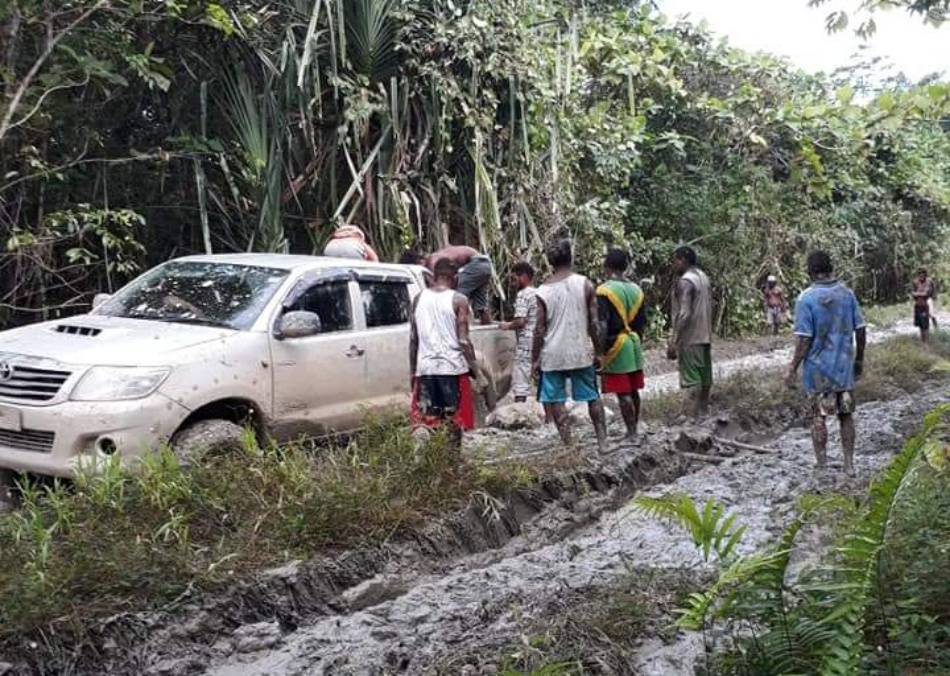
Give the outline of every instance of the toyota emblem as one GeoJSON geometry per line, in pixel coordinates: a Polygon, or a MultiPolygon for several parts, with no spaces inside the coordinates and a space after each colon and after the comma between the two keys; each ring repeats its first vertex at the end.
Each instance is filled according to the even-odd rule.
{"type": "Polygon", "coordinates": [[[10,380],[13,376],[14,370],[12,365],[7,362],[0,362],[0,381],[6,381],[10,380]]]}

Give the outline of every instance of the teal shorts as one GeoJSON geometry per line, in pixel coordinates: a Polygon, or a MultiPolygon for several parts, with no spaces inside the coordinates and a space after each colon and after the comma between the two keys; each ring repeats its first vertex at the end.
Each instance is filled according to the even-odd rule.
{"type": "Polygon", "coordinates": [[[591,366],[585,368],[561,371],[545,371],[541,372],[539,401],[546,404],[563,403],[567,401],[566,383],[570,379],[572,399],[577,402],[590,402],[598,400],[600,395],[597,387],[595,369],[591,366]]]}
{"type": "Polygon", "coordinates": [[[711,345],[705,344],[684,346],[678,349],[678,363],[681,388],[686,389],[701,387],[707,389],[713,384],[713,372],[711,352],[711,345]]]}

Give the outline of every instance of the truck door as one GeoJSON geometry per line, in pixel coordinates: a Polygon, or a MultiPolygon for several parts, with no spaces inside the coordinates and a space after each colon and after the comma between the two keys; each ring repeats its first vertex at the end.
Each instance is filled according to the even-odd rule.
{"type": "Polygon", "coordinates": [[[301,310],[315,313],[320,317],[322,329],[317,335],[279,340],[272,336],[274,432],[278,438],[289,439],[303,434],[316,435],[356,429],[362,421],[361,408],[369,392],[368,383],[369,377],[364,336],[358,327],[354,310],[357,298],[357,288],[349,270],[300,282],[287,296],[282,311],[301,310]]]}
{"type": "Polygon", "coordinates": [[[411,302],[411,277],[389,273],[379,274],[357,271],[357,281],[361,307],[364,319],[367,363],[369,371],[372,375],[372,390],[369,395],[370,404],[375,410],[399,406],[404,412],[408,410],[410,394],[409,349],[411,302]]]}

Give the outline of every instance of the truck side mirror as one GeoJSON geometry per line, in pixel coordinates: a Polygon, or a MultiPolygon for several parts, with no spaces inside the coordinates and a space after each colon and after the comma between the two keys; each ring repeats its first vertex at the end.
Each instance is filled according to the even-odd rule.
{"type": "Polygon", "coordinates": [[[316,335],[322,332],[322,322],[316,313],[305,311],[288,311],[280,317],[275,328],[274,337],[279,340],[301,338],[316,335]]]}
{"type": "Polygon", "coordinates": [[[93,298],[92,305],[92,309],[96,309],[107,301],[112,298],[112,294],[104,293],[97,293],[93,298]]]}

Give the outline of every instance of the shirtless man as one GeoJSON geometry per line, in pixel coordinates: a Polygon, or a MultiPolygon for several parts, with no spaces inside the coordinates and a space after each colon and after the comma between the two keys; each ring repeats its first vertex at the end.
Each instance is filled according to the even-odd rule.
{"type": "Polygon", "coordinates": [[[713,377],[711,350],[712,324],[712,300],[710,283],[705,273],[697,267],[697,255],[691,247],[681,247],[672,254],[671,263],[679,278],[675,285],[672,306],[672,331],[667,351],[667,358],[678,361],[681,388],[690,392],[691,398],[690,415],[695,419],[707,413],[713,377]]]}
{"type": "Polygon", "coordinates": [[[539,374],[540,400],[546,412],[554,421],[564,445],[571,445],[571,434],[569,414],[565,406],[567,381],[571,381],[571,393],[574,401],[587,403],[600,451],[606,451],[606,419],[604,405],[597,388],[595,363],[600,363],[602,343],[599,327],[598,307],[593,283],[587,278],[572,271],[572,252],[569,240],[563,239],[548,246],[547,257],[554,272],[537,290],[537,317],[533,346],[534,371],[539,374]]]}
{"type": "Polygon", "coordinates": [[[470,303],[473,311],[479,318],[481,325],[490,325],[490,315],[488,305],[488,290],[493,274],[493,267],[489,257],[470,247],[462,245],[452,245],[430,254],[423,263],[431,271],[435,272],[435,267],[439,260],[448,258],[458,266],[458,274],[457,291],[466,297],[470,303]]]}
{"type": "Polygon", "coordinates": [[[929,337],[931,318],[931,311],[930,302],[935,296],[935,287],[925,268],[919,268],[916,277],[911,283],[911,296],[913,301],[914,319],[914,324],[920,331],[921,341],[925,346],[929,345],[929,337]]]}

